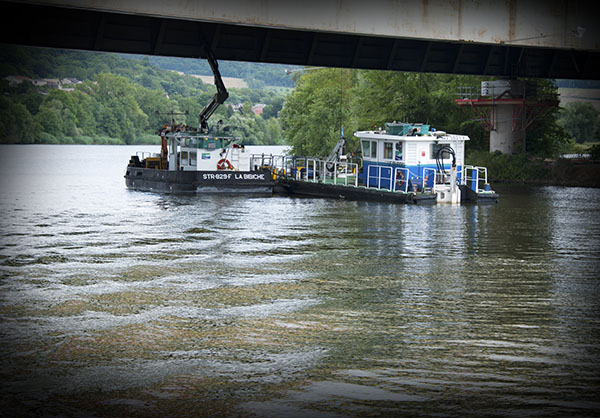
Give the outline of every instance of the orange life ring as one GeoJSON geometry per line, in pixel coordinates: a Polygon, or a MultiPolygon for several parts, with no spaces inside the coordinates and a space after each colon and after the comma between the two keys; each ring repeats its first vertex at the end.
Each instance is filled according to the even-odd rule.
{"type": "Polygon", "coordinates": [[[220,170],[224,170],[226,169],[233,170],[233,165],[227,159],[223,158],[224,159],[219,160],[217,164],[217,169],[220,170]]]}

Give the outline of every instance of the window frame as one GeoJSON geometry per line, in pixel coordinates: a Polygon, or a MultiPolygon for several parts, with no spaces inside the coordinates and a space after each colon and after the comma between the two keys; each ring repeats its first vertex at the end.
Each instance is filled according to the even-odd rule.
{"type": "MultiPolygon", "coordinates": [[[[430,159],[436,159],[436,155],[439,149],[440,149],[445,146],[451,146],[451,144],[449,143],[432,143],[430,149],[430,159]]],[[[452,158],[451,154],[446,151],[442,153],[441,158],[445,160],[452,158]]]]}

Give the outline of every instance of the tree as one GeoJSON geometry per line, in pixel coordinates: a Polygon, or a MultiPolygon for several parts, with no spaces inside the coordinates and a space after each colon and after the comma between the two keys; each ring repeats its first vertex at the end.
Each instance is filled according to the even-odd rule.
{"type": "Polygon", "coordinates": [[[352,132],[352,118],[350,114],[350,91],[356,82],[356,72],[351,70],[333,69],[318,69],[320,70],[307,71],[299,77],[295,90],[287,97],[284,107],[280,113],[280,117],[287,142],[293,146],[293,152],[300,155],[326,156],[340,138],[342,124],[347,132],[352,132]]]}
{"type": "Polygon", "coordinates": [[[600,121],[599,114],[591,103],[583,102],[572,102],[567,104],[560,110],[557,121],[564,129],[577,143],[581,143],[598,139],[598,125],[600,121]]]}
{"type": "Polygon", "coordinates": [[[38,142],[42,129],[40,125],[34,117],[29,112],[25,106],[19,103],[14,103],[4,97],[0,96],[0,132],[3,134],[0,138],[1,143],[31,143],[38,142]]]}
{"type": "MultiPolygon", "coordinates": [[[[177,122],[197,127],[199,114],[215,93],[215,87],[191,76],[184,76],[149,65],[153,58],[137,59],[125,58],[116,54],[81,51],[66,51],[38,48],[0,46],[3,61],[0,65],[0,77],[8,75],[24,75],[32,78],[49,77],[58,78],[75,77],[84,82],[76,85],[74,91],[53,90],[36,87],[26,81],[12,87],[6,80],[0,80],[0,94],[5,100],[3,113],[0,117],[0,121],[5,129],[3,139],[13,142],[40,141],[58,143],[72,140],[66,137],[82,135],[90,137],[79,141],[92,142],[94,138],[104,141],[106,136],[119,141],[137,142],[141,134],[154,134],[161,124],[170,122],[170,116],[156,115],[156,109],[163,113],[189,111],[188,115],[175,118],[177,122]],[[30,121],[31,129],[20,125],[18,121],[30,121]],[[24,134],[31,131],[39,134],[24,134]]],[[[277,118],[271,121],[268,114],[260,120],[248,111],[248,115],[239,121],[245,129],[247,143],[266,143],[282,140],[277,118]]],[[[264,103],[269,105],[274,117],[281,106],[283,99],[266,90],[231,89],[229,103],[247,103],[249,108],[253,103],[264,103]]],[[[261,66],[247,63],[232,63],[232,67],[249,78],[253,77],[265,83],[278,72],[281,78],[289,81],[282,68],[265,71],[265,77],[259,76],[261,66]]],[[[228,106],[220,106],[212,117],[211,122],[222,119],[227,126],[234,111],[228,106]]],[[[194,69],[200,61],[185,60],[185,71],[194,69]]],[[[208,65],[202,61],[203,65],[210,71],[208,65]]]]}
{"type": "Polygon", "coordinates": [[[281,126],[275,118],[271,118],[266,121],[266,133],[264,143],[267,144],[278,145],[283,144],[283,139],[281,130],[281,126]]]}
{"type": "Polygon", "coordinates": [[[266,119],[271,118],[276,118],[283,107],[284,101],[285,101],[285,97],[281,95],[277,95],[270,101],[272,102],[264,107],[262,116],[266,119]]]}
{"type": "Polygon", "coordinates": [[[56,99],[52,99],[44,102],[40,105],[40,109],[36,117],[44,132],[46,132],[54,136],[63,136],[63,125],[62,114],[65,107],[61,101],[56,99]]]}

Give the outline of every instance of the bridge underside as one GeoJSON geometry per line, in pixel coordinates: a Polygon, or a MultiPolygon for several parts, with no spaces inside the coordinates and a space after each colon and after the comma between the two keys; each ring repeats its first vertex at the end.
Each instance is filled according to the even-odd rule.
{"type": "Polygon", "coordinates": [[[376,37],[268,28],[124,14],[6,2],[0,2],[0,15],[5,18],[0,30],[0,43],[33,46],[194,58],[205,57],[202,47],[204,39],[210,44],[217,59],[314,66],[498,76],[582,79],[599,79],[600,52],[563,50],[516,46],[420,40],[416,39],[376,37]]]}

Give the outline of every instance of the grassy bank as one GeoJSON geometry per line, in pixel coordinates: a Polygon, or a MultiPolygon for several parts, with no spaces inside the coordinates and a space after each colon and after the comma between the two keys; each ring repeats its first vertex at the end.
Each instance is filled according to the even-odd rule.
{"type": "Polygon", "coordinates": [[[542,160],[523,154],[513,154],[515,155],[502,154],[498,152],[492,153],[485,151],[472,151],[466,157],[466,163],[471,165],[488,167],[488,175],[492,181],[536,181],[547,177],[549,173],[549,168],[542,160]]]}
{"type": "Polygon", "coordinates": [[[491,153],[484,151],[474,151],[467,154],[466,163],[477,166],[483,166],[488,168],[488,178],[490,182],[515,183],[523,183],[543,185],[594,187],[600,187],[600,163],[593,161],[585,162],[561,159],[553,160],[546,160],[526,154],[507,155],[498,153],[491,153]]]}

